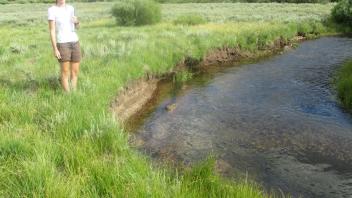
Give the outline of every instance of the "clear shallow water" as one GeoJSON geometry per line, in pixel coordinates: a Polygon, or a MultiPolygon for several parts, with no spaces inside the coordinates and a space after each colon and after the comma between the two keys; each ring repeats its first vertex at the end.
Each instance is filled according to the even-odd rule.
{"type": "Polygon", "coordinates": [[[229,68],[211,75],[202,75],[189,82],[186,89],[182,89],[177,92],[170,90],[168,96],[164,97],[156,106],[153,112],[148,115],[137,131],[136,135],[143,143],[142,148],[153,157],[174,159],[187,163],[205,159],[210,153],[214,154],[221,163],[223,173],[229,176],[237,177],[248,173],[249,177],[254,179],[268,189],[281,190],[296,197],[300,195],[304,197],[352,197],[352,117],[338,105],[334,92],[331,86],[331,79],[335,71],[343,61],[352,57],[352,38],[325,37],[317,40],[307,41],[303,43],[297,48],[281,55],[252,64],[229,68]],[[172,103],[176,103],[176,109],[171,112],[166,111],[165,106],[172,103]]]}

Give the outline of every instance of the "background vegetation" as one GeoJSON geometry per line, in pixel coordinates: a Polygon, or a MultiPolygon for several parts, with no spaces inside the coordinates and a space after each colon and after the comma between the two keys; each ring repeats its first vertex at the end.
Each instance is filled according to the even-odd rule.
{"type": "Polygon", "coordinates": [[[175,25],[196,25],[203,24],[207,22],[205,18],[200,15],[196,14],[190,14],[186,15],[180,16],[173,21],[175,25]]]}
{"type": "MultiPolygon", "coordinates": [[[[234,3],[238,2],[249,3],[254,3],[252,2],[261,3],[275,2],[284,3],[321,3],[336,2],[339,0],[156,0],[157,2],[162,3],[234,3]]],[[[56,1],[54,0],[0,0],[0,4],[19,3],[23,4],[28,3],[52,3],[56,1]]],[[[117,2],[121,0],[119,0],[71,0],[68,2],[117,2]]]]}
{"type": "Polygon", "coordinates": [[[129,26],[137,25],[137,26],[141,25],[145,25],[152,24],[159,22],[161,19],[161,9],[159,4],[151,0],[126,0],[118,2],[113,6],[112,10],[112,14],[115,18],[118,25],[129,26]]]}
{"type": "MultiPolygon", "coordinates": [[[[162,18],[163,22],[171,22],[180,17],[192,15],[197,15],[201,16],[208,21],[212,23],[254,22],[281,22],[285,23],[289,22],[312,21],[312,22],[324,20],[329,16],[334,4],[291,4],[269,3],[259,4],[261,3],[236,3],[232,4],[226,3],[220,3],[200,4],[193,3],[189,4],[161,4],[162,18]]],[[[51,5],[43,4],[24,4],[12,5],[1,5],[1,10],[0,25],[8,24],[16,27],[25,25],[34,26],[45,23],[47,19],[47,8],[51,5]]],[[[111,14],[111,9],[115,3],[101,2],[99,3],[77,3],[73,4],[76,10],[76,15],[85,23],[95,24],[100,23],[100,26],[108,25],[115,26],[115,22],[111,14]]]]}
{"type": "Polygon", "coordinates": [[[342,0],[333,8],[332,12],[332,16],[334,20],[338,23],[348,26],[352,28],[352,0],[342,0]]]}
{"type": "Polygon", "coordinates": [[[260,187],[244,180],[232,181],[222,179],[213,170],[214,160],[208,160],[192,169],[187,168],[181,172],[165,167],[155,167],[146,156],[138,152],[128,143],[129,137],[114,119],[109,107],[118,92],[128,81],[142,77],[147,72],[158,74],[168,71],[185,56],[199,59],[214,48],[226,46],[239,48],[244,51],[255,53],[258,49],[272,46],[277,39],[289,40],[300,32],[307,35],[333,31],[324,26],[320,21],[328,15],[333,5],[261,4],[210,4],[162,5],[163,22],[155,25],[136,27],[116,27],[114,18],[109,14],[113,3],[96,3],[92,4],[78,3],[74,5],[81,20],[81,28],[79,32],[83,55],[78,91],[70,94],[62,93],[58,79],[59,66],[51,51],[46,14],[49,5],[43,4],[21,5],[0,5],[0,35],[1,39],[0,54],[0,197],[252,197],[268,197],[260,187]],[[196,13],[207,19],[208,23],[194,26],[174,25],[173,20],[188,13],[196,13]]]}

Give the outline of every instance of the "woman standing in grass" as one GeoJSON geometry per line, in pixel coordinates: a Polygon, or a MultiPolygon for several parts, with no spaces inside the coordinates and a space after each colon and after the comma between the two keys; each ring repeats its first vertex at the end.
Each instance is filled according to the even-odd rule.
{"type": "Polygon", "coordinates": [[[70,92],[69,79],[71,80],[71,86],[74,91],[77,86],[77,78],[79,71],[80,60],[81,58],[79,40],[74,28],[78,28],[79,23],[74,13],[74,8],[71,6],[66,4],[65,0],[56,0],[56,5],[52,6],[48,9],[48,17],[50,33],[51,42],[55,56],[58,60],[60,64],[61,68],[61,84],[64,90],[70,92]]]}

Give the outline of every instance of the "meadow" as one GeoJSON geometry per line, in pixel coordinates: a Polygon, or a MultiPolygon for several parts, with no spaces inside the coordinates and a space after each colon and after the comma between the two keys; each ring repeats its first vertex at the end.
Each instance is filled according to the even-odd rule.
{"type": "Polygon", "coordinates": [[[192,168],[177,170],[172,167],[157,166],[145,155],[139,152],[128,143],[130,135],[123,129],[113,116],[109,108],[118,91],[129,81],[143,77],[146,73],[161,74],[171,70],[184,56],[200,59],[211,50],[225,46],[235,48],[254,53],[263,47],[272,45],[278,39],[290,40],[300,32],[316,35],[333,33],[334,29],[325,26],[319,21],[327,19],[333,4],[244,4],[163,4],[163,21],[156,25],[136,27],[117,27],[114,20],[109,13],[112,3],[74,3],[81,22],[79,33],[83,56],[78,91],[69,94],[63,93],[58,82],[59,66],[53,55],[50,43],[46,15],[48,4],[22,4],[0,5],[0,152],[0,197],[194,197],[270,197],[257,184],[241,179],[235,181],[224,179],[213,170],[214,159],[209,159],[192,168]],[[171,22],[184,14],[201,14],[209,23],[193,26],[175,25],[171,22]]]}
{"type": "MultiPolygon", "coordinates": [[[[175,20],[177,17],[189,14],[199,14],[211,22],[221,23],[228,22],[247,22],[251,21],[258,22],[270,22],[274,21],[283,22],[309,20],[319,21],[325,18],[329,15],[332,8],[335,4],[302,4],[268,3],[208,3],[204,4],[192,3],[187,3],[185,4],[162,4],[162,17],[164,22],[169,22],[175,20]]],[[[30,26],[38,23],[42,25],[45,23],[47,15],[47,9],[51,4],[37,4],[31,4],[1,5],[0,9],[1,11],[0,24],[23,25],[28,25],[30,26]]],[[[107,2],[101,2],[99,3],[74,3],[77,14],[83,23],[87,25],[88,22],[99,21],[113,22],[110,12],[113,3],[107,2]]]]}
{"type": "MultiPolygon", "coordinates": [[[[272,2],[289,3],[321,3],[338,2],[335,0],[157,0],[157,2],[162,3],[240,3],[238,2],[247,3],[252,3],[256,2],[257,3],[268,3],[272,2]]],[[[51,3],[54,1],[52,0],[0,0],[0,4],[11,4],[15,3],[17,4],[36,3],[51,3]]],[[[115,2],[118,0],[72,0],[70,2],[115,2]]]]}

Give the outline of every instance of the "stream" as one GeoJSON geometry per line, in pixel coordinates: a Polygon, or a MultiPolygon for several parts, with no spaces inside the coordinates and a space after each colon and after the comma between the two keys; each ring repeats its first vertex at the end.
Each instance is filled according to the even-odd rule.
{"type": "Polygon", "coordinates": [[[198,75],[177,88],[171,85],[167,86],[157,101],[144,115],[134,133],[137,139],[141,142],[140,149],[156,159],[169,159],[188,164],[203,160],[212,155],[216,156],[218,168],[223,175],[231,178],[248,177],[259,183],[268,191],[288,193],[294,197],[317,197],[321,198],[352,197],[352,116],[342,108],[338,102],[332,83],[334,74],[344,61],[352,57],[352,39],[341,37],[323,37],[316,40],[305,41],[295,48],[278,55],[251,63],[224,68],[215,72],[198,75]],[[175,107],[170,112],[165,107],[171,104],[175,107]]]}

